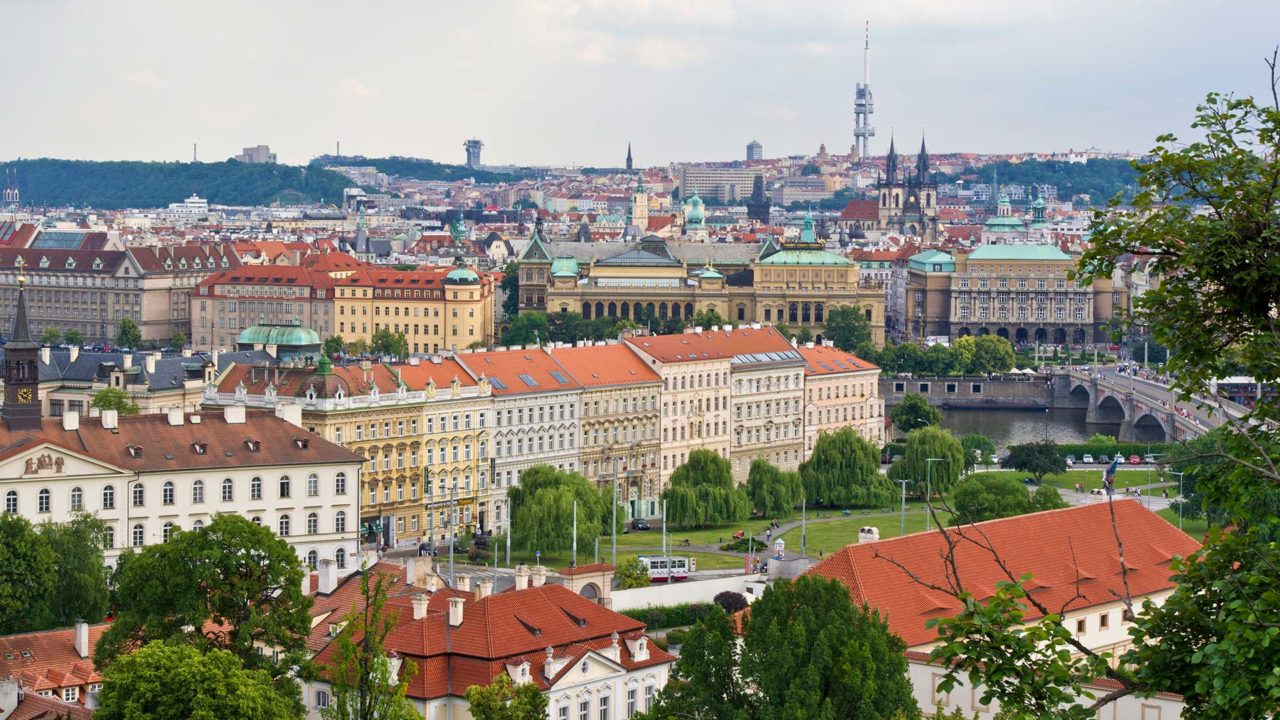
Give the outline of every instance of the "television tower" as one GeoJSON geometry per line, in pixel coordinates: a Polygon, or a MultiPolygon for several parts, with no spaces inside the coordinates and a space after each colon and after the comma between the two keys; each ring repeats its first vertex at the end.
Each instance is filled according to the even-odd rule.
{"type": "Polygon", "coordinates": [[[875,130],[870,121],[870,116],[875,112],[870,84],[870,62],[871,54],[869,42],[869,20],[866,25],[864,51],[864,68],[863,81],[856,86],[855,103],[855,115],[854,148],[859,159],[865,159],[869,153],[868,143],[870,138],[875,136],[875,130]]]}

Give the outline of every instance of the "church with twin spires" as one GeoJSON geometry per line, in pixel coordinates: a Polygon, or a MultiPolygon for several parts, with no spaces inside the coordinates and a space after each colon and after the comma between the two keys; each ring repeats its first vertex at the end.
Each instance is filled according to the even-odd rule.
{"type": "Polygon", "coordinates": [[[937,183],[931,176],[929,160],[923,137],[914,168],[899,166],[900,159],[895,149],[892,138],[886,161],[885,175],[880,178],[876,187],[878,195],[878,225],[881,230],[888,233],[922,238],[927,243],[936,242],[938,235],[937,183]]]}

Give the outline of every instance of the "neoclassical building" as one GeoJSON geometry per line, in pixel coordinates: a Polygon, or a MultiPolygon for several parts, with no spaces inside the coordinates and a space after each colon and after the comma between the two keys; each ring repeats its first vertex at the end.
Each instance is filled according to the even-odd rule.
{"type": "Polygon", "coordinates": [[[548,312],[579,311],[587,319],[604,316],[636,320],[687,319],[702,311],[715,311],[729,323],[785,324],[793,333],[805,329],[818,338],[823,334],[828,310],[841,306],[859,307],[869,320],[876,343],[884,342],[884,284],[863,280],[858,264],[828,250],[816,236],[813,219],[809,216],[799,237],[754,243],[669,242],[652,234],[632,243],[545,242],[536,231],[520,259],[520,307],[548,312]]]}

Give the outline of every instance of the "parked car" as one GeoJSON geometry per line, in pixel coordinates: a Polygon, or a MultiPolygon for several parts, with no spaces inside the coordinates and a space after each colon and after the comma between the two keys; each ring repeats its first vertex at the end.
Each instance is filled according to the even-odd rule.
{"type": "Polygon", "coordinates": [[[1068,463],[1069,464],[1074,464],[1076,461],[1076,457],[1074,454],[1070,454],[1066,456],[1066,459],[1068,463]]]}
{"type": "Polygon", "coordinates": [[[634,518],[630,524],[630,529],[638,531],[647,531],[652,529],[645,519],[639,518],[634,518]]]}
{"type": "Polygon", "coordinates": [[[1156,464],[1158,461],[1158,457],[1152,454],[1148,454],[1143,457],[1143,462],[1147,464],[1156,464]]]}
{"type": "Polygon", "coordinates": [[[1106,495],[1105,489],[1101,488],[1093,488],[1089,490],[1089,495],[1106,495]]]}
{"type": "Polygon", "coordinates": [[[994,465],[998,465],[1000,461],[997,455],[993,454],[989,456],[989,464],[994,465]]]}
{"type": "Polygon", "coordinates": [[[1138,455],[1134,454],[1128,457],[1128,464],[1136,465],[1141,463],[1141,459],[1138,455]]]}
{"type": "Polygon", "coordinates": [[[1084,454],[1082,457],[1082,463],[1087,464],[1094,464],[1094,459],[1091,454],[1084,454]]]}
{"type": "Polygon", "coordinates": [[[1098,459],[1098,464],[1104,464],[1109,465],[1111,462],[1111,457],[1107,455],[1100,455],[1098,459]]]}

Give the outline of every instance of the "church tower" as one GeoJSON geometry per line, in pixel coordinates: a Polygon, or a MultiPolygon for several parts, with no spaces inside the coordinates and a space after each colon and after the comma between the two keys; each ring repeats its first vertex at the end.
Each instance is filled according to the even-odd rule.
{"type": "Polygon", "coordinates": [[[628,145],[626,159],[625,164],[625,168],[627,172],[631,172],[633,169],[633,159],[631,145],[629,142],[628,145]]]}
{"type": "Polygon", "coordinates": [[[648,224],[649,204],[647,191],[641,178],[638,182],[631,199],[629,225],[635,225],[641,237],[647,233],[648,224]]]}
{"type": "Polygon", "coordinates": [[[914,171],[909,165],[900,168],[898,156],[892,138],[886,162],[886,176],[876,184],[879,197],[879,229],[883,232],[922,238],[930,242],[937,239],[937,184],[931,176],[929,158],[923,136],[921,146],[917,156],[914,171]]]}
{"type": "Polygon", "coordinates": [[[0,415],[10,431],[40,429],[42,416],[39,394],[38,359],[39,345],[31,340],[25,301],[23,263],[20,256],[17,263],[19,275],[18,280],[19,289],[13,325],[10,337],[4,348],[5,403],[0,415]]]}

